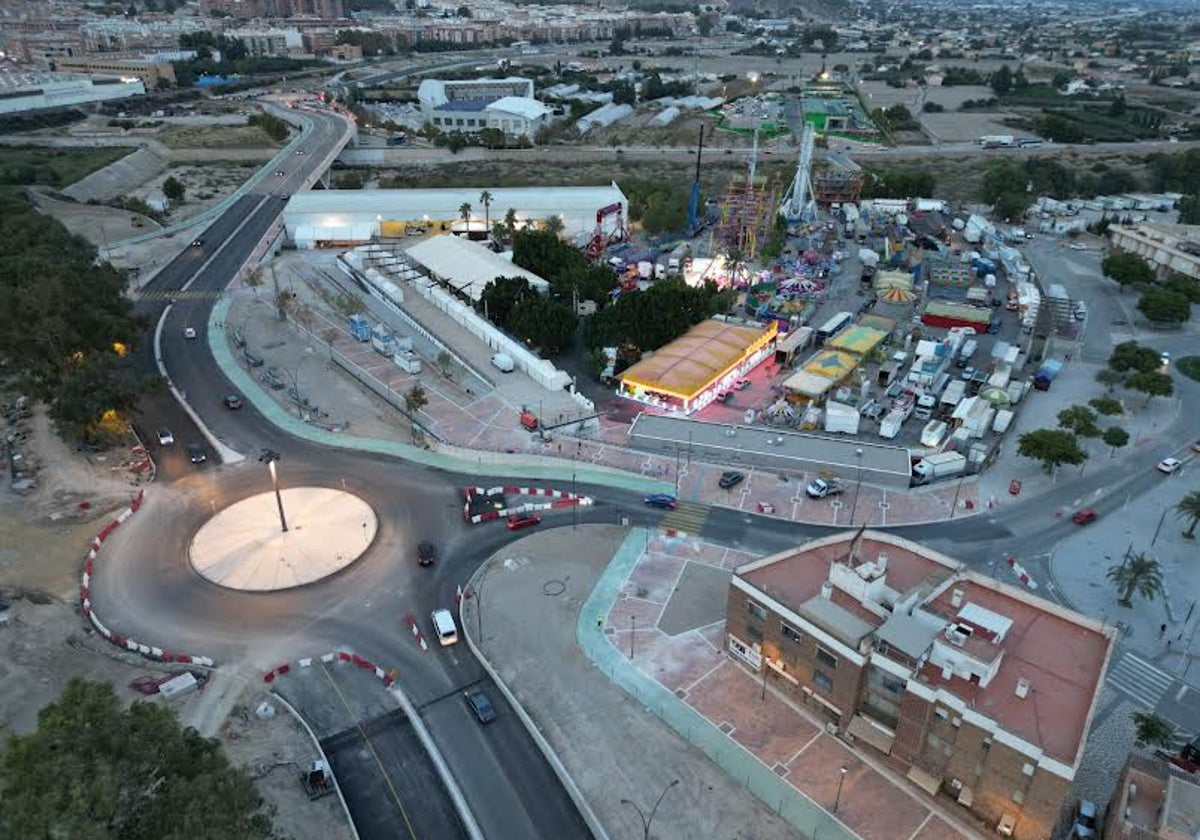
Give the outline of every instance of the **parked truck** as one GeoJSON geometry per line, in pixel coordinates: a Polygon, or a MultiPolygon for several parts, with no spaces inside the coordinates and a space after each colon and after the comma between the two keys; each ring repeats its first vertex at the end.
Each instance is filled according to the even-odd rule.
{"type": "Polygon", "coordinates": [[[961,476],[965,471],[967,462],[965,457],[957,452],[945,452],[925,457],[914,466],[912,470],[914,484],[923,484],[936,480],[961,476]]]}
{"type": "Polygon", "coordinates": [[[491,364],[502,372],[511,373],[515,368],[515,364],[513,360],[508,354],[498,353],[491,356],[491,364]]]}
{"type": "Polygon", "coordinates": [[[846,404],[830,401],[826,406],[824,431],[836,433],[858,434],[860,415],[856,408],[846,404]]]}
{"type": "Polygon", "coordinates": [[[1040,391],[1048,391],[1053,381],[1061,370],[1063,365],[1061,361],[1053,359],[1046,359],[1038,369],[1033,378],[1033,388],[1040,391]]]}
{"type": "Polygon", "coordinates": [[[367,319],[361,314],[356,314],[349,317],[349,330],[352,336],[357,340],[361,342],[365,342],[370,341],[371,335],[371,326],[367,319]]]}
{"type": "Polygon", "coordinates": [[[879,433],[880,437],[887,439],[893,439],[898,435],[903,424],[909,415],[905,412],[894,409],[886,414],[881,422],[879,433]]]}

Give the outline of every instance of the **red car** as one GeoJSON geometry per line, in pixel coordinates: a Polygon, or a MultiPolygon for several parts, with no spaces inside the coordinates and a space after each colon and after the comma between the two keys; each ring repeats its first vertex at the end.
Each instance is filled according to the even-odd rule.
{"type": "Polygon", "coordinates": [[[1072,518],[1073,522],[1080,525],[1086,525],[1096,520],[1097,516],[1096,512],[1089,508],[1083,508],[1076,512],[1072,518]]]}
{"type": "Polygon", "coordinates": [[[537,525],[542,520],[539,515],[530,513],[531,514],[512,514],[507,517],[507,526],[509,530],[516,530],[537,525]]]}

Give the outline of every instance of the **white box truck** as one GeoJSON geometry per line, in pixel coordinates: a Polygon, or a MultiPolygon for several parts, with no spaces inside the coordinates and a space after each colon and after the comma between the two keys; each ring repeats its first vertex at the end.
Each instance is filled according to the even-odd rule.
{"type": "Polygon", "coordinates": [[[826,404],[824,429],[828,432],[850,434],[858,434],[860,415],[856,408],[847,404],[831,401],[826,404]]]}
{"type": "Polygon", "coordinates": [[[899,433],[904,422],[908,416],[905,412],[892,409],[883,419],[880,425],[879,434],[882,438],[889,439],[894,439],[899,433]]]}
{"type": "Polygon", "coordinates": [[[966,458],[958,452],[945,452],[934,455],[927,456],[915,465],[912,470],[914,483],[923,484],[938,479],[957,477],[964,473],[966,466],[966,458]]]}

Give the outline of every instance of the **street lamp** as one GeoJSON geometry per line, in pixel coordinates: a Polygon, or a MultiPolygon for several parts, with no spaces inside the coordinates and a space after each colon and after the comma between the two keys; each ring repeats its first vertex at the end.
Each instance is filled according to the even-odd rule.
{"type": "Polygon", "coordinates": [[[268,465],[276,498],[281,523],[282,531],[287,533],[288,527],[284,512],[275,463],[281,458],[280,454],[270,449],[264,448],[258,459],[260,463],[265,463],[268,465]]]}
{"type": "Polygon", "coordinates": [[[668,784],[659,796],[650,812],[648,817],[636,803],[628,799],[620,799],[621,804],[632,806],[638,814],[643,824],[643,840],[649,840],[651,824],[656,813],[667,792],[679,784],[679,780],[675,779],[668,784]]]}
{"type": "Polygon", "coordinates": [[[833,813],[837,814],[840,803],[840,798],[845,777],[848,771],[848,767],[841,766],[834,806],[833,807],[833,813]]]}
{"type": "Polygon", "coordinates": [[[862,462],[863,448],[856,448],[855,453],[857,460],[857,476],[855,493],[852,505],[852,508],[849,520],[849,525],[853,527],[855,513],[861,490],[862,462]]]}

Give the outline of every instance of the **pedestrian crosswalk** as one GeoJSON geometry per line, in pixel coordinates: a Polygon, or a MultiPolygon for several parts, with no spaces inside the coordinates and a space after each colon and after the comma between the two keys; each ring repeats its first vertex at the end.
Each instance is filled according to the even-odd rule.
{"type": "Polygon", "coordinates": [[[677,531],[690,535],[698,535],[703,527],[710,513],[710,507],[695,502],[679,501],[676,508],[667,512],[660,522],[660,528],[677,531]]]}
{"type": "Polygon", "coordinates": [[[221,292],[216,290],[188,289],[190,290],[144,290],[137,293],[138,298],[144,300],[214,300],[221,296],[221,292]]]}
{"type": "Polygon", "coordinates": [[[1173,686],[1175,682],[1174,676],[1135,654],[1131,652],[1125,652],[1108,669],[1107,682],[1110,686],[1150,710],[1156,709],[1162,699],[1173,686]]]}

